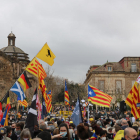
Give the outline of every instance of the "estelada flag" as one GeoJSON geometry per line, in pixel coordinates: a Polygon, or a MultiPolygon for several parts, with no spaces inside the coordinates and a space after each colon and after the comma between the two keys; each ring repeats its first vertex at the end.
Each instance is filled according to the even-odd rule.
{"type": "Polygon", "coordinates": [[[136,119],[140,118],[140,107],[137,107],[137,104],[140,104],[140,91],[139,93],[140,87],[140,75],[137,80],[135,82],[128,95],[125,102],[128,106],[129,104],[130,109],[131,107],[131,112],[135,118],[136,119]]]}
{"type": "Polygon", "coordinates": [[[54,60],[56,56],[54,54],[49,47],[47,43],[45,43],[45,44],[36,56],[38,58],[49,64],[51,67],[54,63],[54,60]]]}
{"type": "Polygon", "coordinates": [[[68,93],[66,81],[65,79],[65,105],[70,105],[69,94],[68,93]]]}
{"type": "Polygon", "coordinates": [[[99,106],[109,107],[112,99],[112,97],[107,94],[104,93],[98,89],[97,89],[94,87],[90,85],[88,85],[88,101],[90,101],[94,104],[101,105],[99,106]]]}
{"type": "Polygon", "coordinates": [[[51,89],[47,94],[48,99],[48,103],[47,110],[49,114],[52,108],[52,97],[51,93],[52,95],[51,91],[51,89]]]}
{"type": "Polygon", "coordinates": [[[35,57],[29,64],[26,68],[25,70],[26,70],[37,77],[38,77],[38,68],[40,70],[39,77],[41,77],[43,80],[47,75],[44,69],[37,59],[35,57]]]}
{"type": "Polygon", "coordinates": [[[24,93],[26,90],[27,89],[31,87],[31,84],[27,76],[25,70],[18,80],[23,86],[24,88],[24,93]]]}

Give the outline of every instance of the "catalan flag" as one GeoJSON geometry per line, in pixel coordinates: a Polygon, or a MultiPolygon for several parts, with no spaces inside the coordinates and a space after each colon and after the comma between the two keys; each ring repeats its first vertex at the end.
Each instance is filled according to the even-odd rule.
{"type": "Polygon", "coordinates": [[[24,93],[26,90],[27,89],[31,87],[31,84],[27,76],[25,70],[18,80],[23,86],[24,88],[24,93]]]}
{"type": "Polygon", "coordinates": [[[65,81],[65,105],[70,105],[69,94],[68,93],[66,79],[65,81]]]}
{"type": "Polygon", "coordinates": [[[107,94],[106,94],[92,86],[88,85],[88,101],[90,101],[94,104],[101,105],[99,106],[109,107],[112,99],[112,97],[107,94]]]}
{"type": "Polygon", "coordinates": [[[135,82],[129,93],[125,102],[126,104],[130,106],[131,110],[131,112],[135,118],[136,119],[140,118],[140,107],[136,107],[139,102],[140,104],[140,91],[139,93],[140,87],[140,78],[139,76],[136,82],[135,80],[135,82]]]}
{"type": "Polygon", "coordinates": [[[38,69],[39,71],[39,77],[42,79],[44,79],[47,75],[44,69],[37,59],[35,57],[29,64],[26,68],[25,70],[26,70],[37,77],[38,77],[38,69]]]}
{"type": "Polygon", "coordinates": [[[54,63],[54,60],[56,56],[54,54],[49,47],[47,43],[45,43],[45,44],[36,56],[38,58],[49,64],[51,67],[54,63]]]}
{"type": "Polygon", "coordinates": [[[47,94],[48,99],[48,103],[47,110],[49,114],[52,108],[52,98],[51,89],[47,94]]]}
{"type": "Polygon", "coordinates": [[[43,80],[39,77],[38,76],[39,84],[39,88],[41,89],[42,95],[44,99],[46,107],[46,111],[49,112],[50,108],[49,110],[50,106],[49,108],[49,102],[48,97],[46,93],[47,88],[46,88],[44,80],[43,80]]]}
{"type": "Polygon", "coordinates": [[[22,100],[18,100],[18,101],[22,106],[27,107],[28,105],[27,101],[26,100],[20,101],[22,100]]]}

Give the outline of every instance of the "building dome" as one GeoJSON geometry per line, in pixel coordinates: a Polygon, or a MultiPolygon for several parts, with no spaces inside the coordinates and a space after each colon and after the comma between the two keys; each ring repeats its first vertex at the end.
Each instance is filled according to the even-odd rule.
{"type": "Polygon", "coordinates": [[[16,38],[14,34],[12,32],[7,36],[10,37],[15,37],[16,38]]]}
{"type": "Polygon", "coordinates": [[[8,36],[7,39],[8,37],[8,46],[1,49],[0,50],[1,51],[5,53],[7,55],[12,56],[10,57],[15,57],[20,61],[25,62],[29,62],[29,59],[28,54],[27,54],[22,50],[19,48],[15,46],[15,40],[16,36],[11,32],[8,36]]]}

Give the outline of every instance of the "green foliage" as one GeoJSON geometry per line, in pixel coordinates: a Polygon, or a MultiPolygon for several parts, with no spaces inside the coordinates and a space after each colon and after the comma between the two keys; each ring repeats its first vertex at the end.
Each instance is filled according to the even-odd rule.
{"type": "MultiPolygon", "coordinates": [[[[67,83],[67,87],[69,95],[70,100],[70,104],[72,104],[72,101],[76,102],[78,95],[79,93],[79,98],[82,99],[83,99],[83,96],[87,95],[85,93],[85,89],[83,85],[78,85],[76,82],[76,84],[68,82],[67,83]]],[[[61,88],[61,90],[58,95],[58,98],[59,102],[64,102],[64,88],[65,87],[61,88]]]]}
{"type": "Polygon", "coordinates": [[[59,102],[64,102],[64,88],[62,88],[60,93],[58,94],[58,98],[59,102]]]}

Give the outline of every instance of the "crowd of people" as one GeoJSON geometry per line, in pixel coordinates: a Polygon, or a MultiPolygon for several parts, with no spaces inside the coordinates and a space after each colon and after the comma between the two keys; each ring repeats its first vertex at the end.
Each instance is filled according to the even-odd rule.
{"type": "Polygon", "coordinates": [[[120,112],[118,111],[110,111],[106,113],[105,111],[91,111],[90,114],[89,119],[88,121],[88,116],[83,117],[83,122],[82,122],[77,126],[76,127],[69,115],[66,119],[62,116],[55,117],[55,116],[51,117],[51,115],[47,116],[43,119],[39,119],[38,121],[38,125],[36,125],[35,124],[33,133],[30,133],[30,130],[27,128],[25,128],[25,123],[27,116],[27,111],[22,111],[17,113],[14,111],[9,111],[8,116],[9,116],[8,121],[9,119],[8,126],[0,127],[0,139],[7,140],[32,140],[30,139],[37,140],[62,140],[60,139],[67,140],[119,140],[135,140],[139,139],[140,140],[140,125],[139,120],[135,120],[131,115],[130,111],[129,111],[124,114],[120,114],[120,112]]]}

